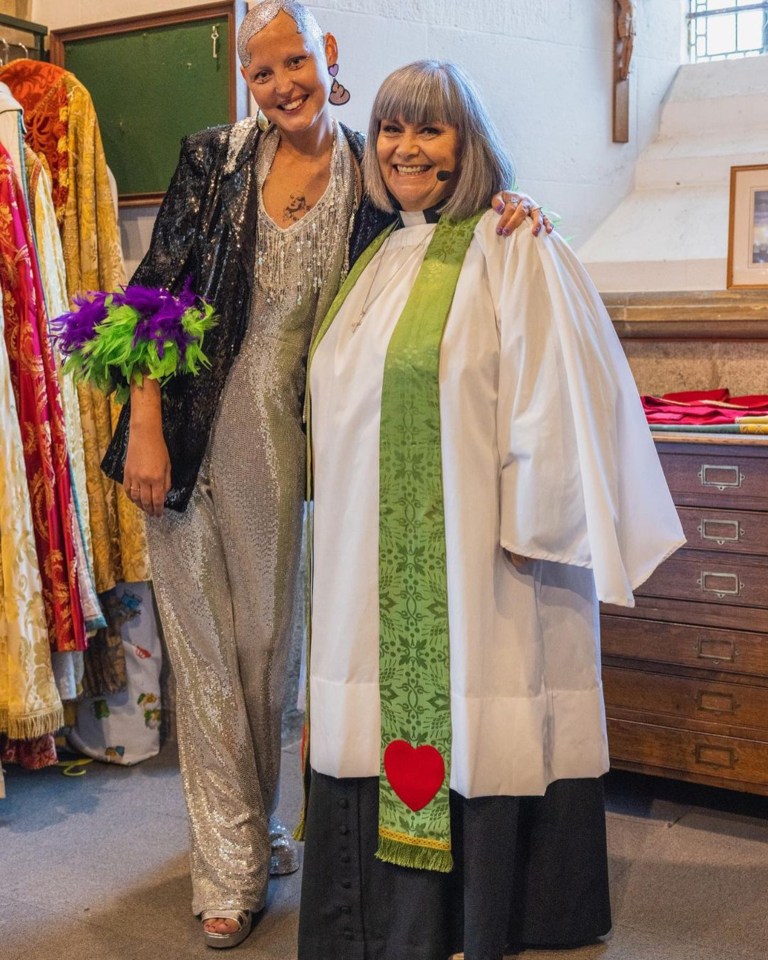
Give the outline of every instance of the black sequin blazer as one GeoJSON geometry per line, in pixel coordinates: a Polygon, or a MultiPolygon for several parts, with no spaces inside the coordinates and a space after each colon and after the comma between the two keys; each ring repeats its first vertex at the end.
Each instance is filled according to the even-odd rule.
{"type": "MultiPolygon", "coordinates": [[[[167,383],[162,392],[163,430],[171,461],[172,484],[164,505],[182,512],[189,501],[206,448],[225,380],[241,345],[248,324],[251,289],[254,282],[258,197],[255,157],[261,133],[255,123],[250,126],[239,150],[232,149],[233,137],[242,136],[243,126],[238,124],[208,129],[184,139],[178,164],[155,223],[150,248],[130,282],[178,292],[188,276],[192,278],[192,290],[213,304],[221,321],[205,337],[205,351],[212,364],[194,377],[180,374],[167,383]]],[[[357,208],[350,238],[350,264],[392,218],[374,208],[364,193],[357,208]]],[[[124,405],[111,443],[101,467],[110,478],[122,483],[129,429],[130,404],[124,405]]],[[[341,125],[359,166],[364,144],[363,136],[341,125]]]]}

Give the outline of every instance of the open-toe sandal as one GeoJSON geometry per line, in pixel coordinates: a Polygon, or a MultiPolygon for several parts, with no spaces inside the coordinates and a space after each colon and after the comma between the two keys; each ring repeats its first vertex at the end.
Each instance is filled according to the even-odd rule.
{"type": "Polygon", "coordinates": [[[203,925],[203,932],[206,945],[213,948],[224,949],[236,946],[246,939],[251,931],[252,923],[252,913],[248,910],[234,909],[204,910],[201,915],[201,921],[203,925]],[[209,932],[204,925],[206,921],[215,919],[229,919],[238,922],[238,929],[228,933],[209,932]]]}

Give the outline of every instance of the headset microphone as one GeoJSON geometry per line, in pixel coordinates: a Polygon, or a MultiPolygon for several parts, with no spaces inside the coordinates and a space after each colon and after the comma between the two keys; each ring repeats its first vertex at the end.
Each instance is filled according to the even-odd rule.
{"type": "Polygon", "coordinates": [[[455,171],[441,170],[436,173],[436,179],[441,182],[445,182],[452,178],[455,171]]]}

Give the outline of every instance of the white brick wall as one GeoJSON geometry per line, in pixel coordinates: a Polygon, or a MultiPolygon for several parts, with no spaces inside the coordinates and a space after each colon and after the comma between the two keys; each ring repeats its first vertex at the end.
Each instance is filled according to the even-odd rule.
{"type": "Polygon", "coordinates": [[[605,292],[633,290],[713,290],[725,288],[729,217],[730,167],[765,163],[768,159],[768,57],[752,57],[739,60],[690,64],[681,68],[663,103],[659,133],[635,164],[634,190],[617,206],[579,250],[598,287],[605,292]]]}
{"type": "MultiPolygon", "coordinates": [[[[632,72],[630,144],[612,144],[612,64],[613,4],[608,0],[323,0],[310,4],[323,28],[336,34],[340,49],[340,81],[351,90],[352,100],[336,114],[350,125],[364,130],[372,98],[383,77],[397,66],[423,56],[453,59],[461,63],[477,82],[515,160],[520,185],[563,216],[562,232],[578,247],[630,191],[638,153],[653,139],[658,126],[660,105],[678,66],[682,40],[681,0],[639,0],[638,28],[632,72]]],[[[191,0],[33,0],[33,18],[54,28],[195,5],[191,0]]],[[[136,261],[148,232],[141,213],[123,214],[126,255],[129,265],[136,261]]]]}

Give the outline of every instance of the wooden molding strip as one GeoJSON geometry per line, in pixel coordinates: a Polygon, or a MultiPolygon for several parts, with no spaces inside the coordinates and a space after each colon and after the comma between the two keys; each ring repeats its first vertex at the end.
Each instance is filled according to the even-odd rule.
{"type": "Polygon", "coordinates": [[[765,290],[725,291],[636,292],[603,294],[602,298],[618,334],[622,340],[764,341],[768,340],[768,295],[765,290]]]}
{"type": "Polygon", "coordinates": [[[666,449],[662,452],[674,452],[679,445],[704,444],[718,448],[729,446],[752,447],[763,447],[768,445],[768,435],[752,434],[726,434],[673,432],[654,432],[651,424],[652,437],[656,443],[665,445],[672,449],[666,449]]]}

